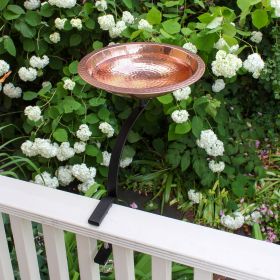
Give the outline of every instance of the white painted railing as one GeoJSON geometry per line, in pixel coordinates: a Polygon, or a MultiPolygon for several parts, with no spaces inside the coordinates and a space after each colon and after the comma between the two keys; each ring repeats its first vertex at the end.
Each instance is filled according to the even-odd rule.
{"type": "MultiPolygon", "coordinates": [[[[113,244],[113,252],[115,275],[115,280],[135,280],[134,269],[133,251],[143,252],[152,256],[152,280],[171,280],[171,263],[175,262],[194,267],[194,280],[212,280],[214,273],[240,280],[280,280],[280,246],[267,243],[189,223],[116,205],[112,207],[100,227],[89,225],[87,221],[98,201],[96,200],[44,187],[30,183],[0,176],[0,212],[9,214],[21,277],[22,280],[36,280],[40,279],[31,221],[42,223],[49,270],[49,276],[51,280],[65,280],[69,279],[64,240],[64,230],[69,231],[76,234],[80,274],[81,280],[100,280],[99,267],[92,261],[97,250],[97,239],[113,244]]],[[[13,280],[14,278],[3,222],[0,214],[0,280],[13,280]]]]}

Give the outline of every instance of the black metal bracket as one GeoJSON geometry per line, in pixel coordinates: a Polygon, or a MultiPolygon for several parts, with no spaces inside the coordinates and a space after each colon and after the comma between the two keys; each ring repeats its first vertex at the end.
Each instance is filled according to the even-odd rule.
{"type": "Polygon", "coordinates": [[[97,254],[94,259],[94,262],[100,265],[106,265],[107,262],[109,257],[112,252],[112,245],[110,244],[104,243],[100,249],[99,250],[97,254]]]}
{"type": "Polygon", "coordinates": [[[139,106],[134,109],[131,114],[126,120],[123,125],[117,137],[115,145],[112,151],[109,167],[108,176],[108,181],[107,185],[108,197],[101,199],[99,203],[93,212],[88,221],[91,225],[99,226],[104,218],[108,212],[113,203],[117,200],[118,186],[118,182],[119,164],[123,149],[125,145],[128,134],[130,130],[147,105],[150,100],[140,100],[139,106]]]}

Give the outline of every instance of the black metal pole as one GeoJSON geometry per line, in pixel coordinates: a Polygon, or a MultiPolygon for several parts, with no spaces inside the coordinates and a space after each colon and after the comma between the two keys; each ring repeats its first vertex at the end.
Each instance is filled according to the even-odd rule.
{"type": "Polygon", "coordinates": [[[112,152],[109,167],[107,188],[108,196],[104,198],[102,198],[90,217],[88,222],[93,225],[99,226],[117,197],[118,183],[118,179],[119,165],[122,152],[126,142],[127,136],[130,130],[147,105],[150,100],[140,100],[140,104],[131,114],[126,120],[123,125],[116,140],[116,142],[112,152]]]}

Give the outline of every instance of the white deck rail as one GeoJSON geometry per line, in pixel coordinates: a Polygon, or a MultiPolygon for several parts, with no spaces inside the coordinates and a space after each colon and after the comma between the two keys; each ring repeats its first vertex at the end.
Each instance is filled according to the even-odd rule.
{"type": "Polygon", "coordinates": [[[280,246],[271,244],[189,223],[116,205],[112,207],[100,227],[89,225],[87,221],[98,201],[93,199],[44,187],[30,183],[0,176],[0,280],[13,280],[14,276],[7,244],[1,213],[9,213],[21,278],[23,280],[39,280],[40,278],[32,230],[31,221],[42,223],[49,270],[49,276],[51,280],[69,280],[64,240],[64,230],[69,231],[76,234],[80,273],[81,280],[100,280],[99,267],[92,261],[97,250],[97,240],[113,243],[113,255],[116,280],[135,280],[134,269],[133,251],[143,252],[152,256],[152,280],[171,280],[171,263],[175,262],[194,267],[194,280],[213,280],[212,272],[240,280],[280,280],[280,246]]]}

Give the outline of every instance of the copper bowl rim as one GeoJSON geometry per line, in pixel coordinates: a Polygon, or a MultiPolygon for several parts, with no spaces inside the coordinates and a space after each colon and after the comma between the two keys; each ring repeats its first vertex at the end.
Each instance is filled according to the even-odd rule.
{"type": "Polygon", "coordinates": [[[78,65],[78,73],[83,80],[94,87],[102,89],[108,92],[122,95],[133,96],[138,97],[136,96],[140,94],[151,95],[151,97],[163,95],[169,92],[179,89],[183,88],[192,84],[199,80],[203,75],[205,71],[205,64],[201,57],[196,54],[185,49],[181,47],[174,45],[162,43],[146,42],[130,42],[128,43],[117,44],[99,49],[88,54],[82,58],[78,65]],[[182,82],[166,86],[161,87],[145,88],[132,88],[118,87],[103,83],[95,79],[91,76],[89,74],[86,66],[89,59],[94,55],[107,49],[111,49],[116,48],[122,46],[133,45],[157,45],[171,48],[180,50],[186,53],[191,57],[197,62],[197,68],[195,72],[191,77],[187,79],[182,82]]]}

